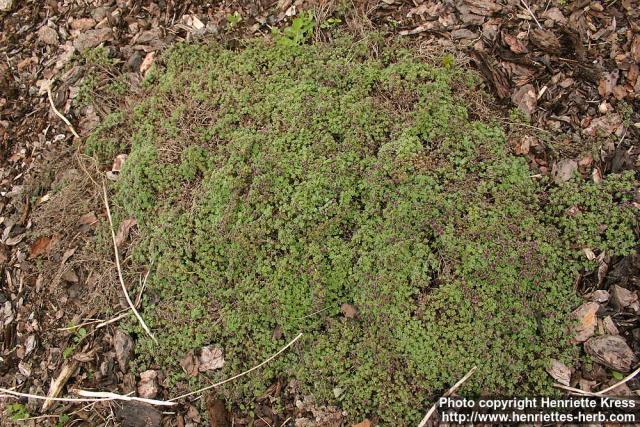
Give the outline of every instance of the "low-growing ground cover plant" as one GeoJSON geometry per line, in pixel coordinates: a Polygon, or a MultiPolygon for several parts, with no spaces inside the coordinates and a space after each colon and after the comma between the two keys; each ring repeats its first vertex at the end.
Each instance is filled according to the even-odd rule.
{"type": "Polygon", "coordinates": [[[386,425],[412,425],[422,417],[425,405],[476,365],[478,371],[462,386],[465,394],[551,393],[551,380],[545,371],[551,358],[571,362],[567,317],[578,301],[572,284],[579,269],[592,268],[581,251],[585,248],[614,255],[633,251],[635,218],[628,204],[636,184],[631,176],[609,176],[601,184],[574,182],[561,188],[531,176],[525,161],[510,154],[498,124],[475,121],[453,88],[472,82],[466,71],[450,65],[441,68],[421,62],[413,51],[395,45],[384,48],[344,38],[328,44],[300,45],[254,41],[235,51],[216,45],[177,45],[150,74],[145,96],[132,111],[114,114],[93,135],[89,149],[102,155],[125,141],[130,152],[115,188],[113,200],[119,217],[135,216],[144,240],[134,249],[137,262],[154,266],[144,296],[143,315],[160,343],[156,345],[131,323],[131,330],[138,333],[136,367],[162,366],[176,390],[203,379],[187,377],[178,363],[189,351],[211,344],[224,348],[225,368],[208,376],[222,379],[259,363],[301,331],[305,334],[295,347],[260,370],[221,389],[230,401],[242,407],[264,392],[277,379],[296,379],[305,393],[343,408],[354,420],[370,414],[386,425]]]}

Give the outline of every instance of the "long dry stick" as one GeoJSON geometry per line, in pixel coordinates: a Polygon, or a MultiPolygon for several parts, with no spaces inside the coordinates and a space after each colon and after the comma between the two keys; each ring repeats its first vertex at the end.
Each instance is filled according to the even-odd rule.
{"type": "Polygon", "coordinates": [[[261,363],[248,370],[229,378],[222,381],[195,391],[187,393],[171,399],[168,401],[174,401],[178,400],[197,394],[199,394],[210,389],[218,387],[226,383],[248,374],[253,371],[263,366],[268,363],[279,355],[296,342],[304,333],[299,333],[295,338],[277,352],[267,359],[261,363]]]}
{"type": "MultiPolygon", "coordinates": [[[[269,358],[250,369],[220,382],[180,396],[171,399],[166,401],[142,398],[126,395],[122,395],[109,392],[99,392],[77,389],[70,390],[73,393],[86,397],[81,399],[75,398],[59,398],[23,393],[8,389],[0,388],[0,392],[15,397],[29,398],[48,401],[71,402],[87,402],[110,401],[114,400],[137,401],[160,406],[170,406],[177,405],[177,400],[194,395],[219,386],[243,376],[263,366],[268,363],[294,344],[304,333],[299,333],[296,337],[269,358]]],[[[8,396],[0,396],[0,398],[8,396]]]]}
{"type": "MultiPolygon", "coordinates": [[[[470,376],[474,373],[477,368],[475,365],[467,374],[450,388],[442,397],[447,397],[453,394],[470,376]]],[[[430,409],[422,420],[417,427],[424,427],[429,419],[435,411],[437,407],[437,401],[430,409]]]]}
{"type": "Polygon", "coordinates": [[[177,403],[169,401],[164,401],[152,399],[143,398],[132,396],[121,395],[109,392],[97,392],[85,390],[71,390],[77,395],[85,397],[101,399],[106,400],[116,400],[133,401],[137,401],[154,405],[165,406],[173,406],[177,404],[177,403]]]}
{"type": "Polygon", "coordinates": [[[51,83],[47,85],[47,93],[49,102],[51,107],[54,112],[68,127],[72,133],[76,138],[80,139],[80,137],[70,122],[63,114],[58,111],[54,103],[52,94],[51,89],[51,85],[53,84],[53,80],[51,83]]]}
{"type": "Polygon", "coordinates": [[[521,2],[521,3],[529,13],[536,23],[541,30],[543,28],[533,12],[525,0],[520,0],[521,2]]]}
{"type": "Polygon", "coordinates": [[[640,373],[640,367],[639,367],[629,375],[613,385],[597,392],[590,392],[579,389],[561,384],[554,384],[554,387],[569,391],[577,395],[592,396],[596,397],[601,396],[606,393],[626,383],[632,379],[640,373]]]}
{"type": "Polygon", "coordinates": [[[154,405],[169,406],[175,405],[177,403],[151,399],[141,398],[133,396],[122,395],[106,392],[93,392],[82,390],[73,390],[73,392],[81,396],[87,396],[84,398],[57,398],[31,394],[18,392],[8,389],[0,388],[0,392],[8,394],[12,396],[26,398],[49,401],[66,402],[78,403],[79,402],[93,402],[117,400],[136,401],[147,403],[154,405]]]}
{"type": "Polygon", "coordinates": [[[115,233],[111,214],[105,185],[103,184],[102,188],[103,188],[104,203],[106,208],[113,244],[116,264],[119,280],[127,302],[132,311],[147,334],[157,343],[157,340],[151,332],[134,305],[128,294],[122,272],[120,261],[119,252],[117,246],[116,234],[115,233]]]}

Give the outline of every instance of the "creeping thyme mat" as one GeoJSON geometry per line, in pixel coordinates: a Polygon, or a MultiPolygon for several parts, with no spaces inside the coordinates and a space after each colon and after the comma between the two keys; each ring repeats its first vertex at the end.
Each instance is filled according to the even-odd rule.
{"type": "Polygon", "coordinates": [[[372,415],[384,425],[416,425],[427,404],[476,365],[478,370],[460,389],[467,395],[486,393],[506,395],[550,393],[552,380],[545,371],[553,357],[570,365],[573,354],[566,335],[567,315],[578,303],[572,286],[577,272],[598,267],[584,257],[583,248],[612,255],[630,253],[634,243],[634,216],[627,204],[637,183],[629,176],[610,175],[600,184],[578,180],[559,187],[531,176],[525,161],[510,154],[498,124],[475,121],[454,88],[477,88],[474,75],[449,63],[440,67],[423,63],[413,51],[396,46],[381,47],[345,38],[326,45],[276,46],[258,40],[234,51],[215,45],[178,45],[149,73],[144,96],[132,110],[111,114],[87,141],[86,151],[102,160],[113,158],[124,145],[130,153],[113,191],[114,212],[121,218],[135,217],[143,240],[135,247],[134,260],[142,265],[153,265],[140,311],[160,343],[156,344],[133,322],[128,327],[138,335],[134,368],[140,370],[159,364],[168,378],[166,383],[177,390],[209,380],[188,376],[179,365],[187,352],[212,344],[224,349],[225,367],[205,375],[218,380],[256,365],[300,332],[305,334],[293,349],[255,373],[221,389],[228,401],[246,411],[276,381],[296,380],[302,393],[344,409],[354,421],[372,415]]]}

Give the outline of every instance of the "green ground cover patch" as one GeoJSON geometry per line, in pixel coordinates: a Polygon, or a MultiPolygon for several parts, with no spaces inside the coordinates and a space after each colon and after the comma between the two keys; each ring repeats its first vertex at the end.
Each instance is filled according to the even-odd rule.
{"type": "Polygon", "coordinates": [[[236,404],[246,408],[277,379],[297,379],[306,393],[345,409],[354,420],[372,415],[386,425],[411,425],[421,418],[425,405],[474,366],[479,368],[463,387],[464,394],[550,393],[551,380],[545,371],[552,357],[570,363],[573,356],[566,332],[568,314],[578,303],[572,285],[579,269],[592,267],[581,252],[584,247],[620,255],[632,251],[634,216],[628,204],[635,184],[630,176],[609,176],[601,185],[576,182],[557,189],[544,180],[532,178],[525,161],[509,154],[499,125],[474,121],[455,90],[475,80],[456,66],[435,67],[418,60],[414,51],[395,46],[373,52],[368,43],[343,40],[330,44],[294,46],[252,42],[238,51],[212,46],[178,45],[151,74],[146,96],[133,111],[113,116],[90,140],[94,153],[108,153],[121,141],[113,139],[113,129],[125,130],[130,154],[112,197],[120,218],[135,216],[144,239],[135,252],[137,262],[154,265],[145,294],[143,316],[160,341],[157,346],[132,323],[131,330],[138,333],[136,366],[139,370],[159,363],[176,389],[204,381],[185,377],[178,362],[188,351],[210,344],[223,346],[226,364],[210,378],[224,378],[260,363],[300,332],[305,334],[295,347],[259,371],[224,387],[223,392],[236,404]],[[339,308],[346,302],[358,309],[355,318],[344,317],[339,308]]]}

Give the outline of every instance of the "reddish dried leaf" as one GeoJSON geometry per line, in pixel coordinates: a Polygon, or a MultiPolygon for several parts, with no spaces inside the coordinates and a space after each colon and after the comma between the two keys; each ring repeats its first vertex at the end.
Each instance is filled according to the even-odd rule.
{"type": "Polygon", "coordinates": [[[229,413],[226,408],[225,402],[220,399],[216,399],[210,396],[207,396],[206,403],[206,411],[208,415],[210,427],[231,427],[232,424],[230,420],[231,418],[229,413]]]}
{"type": "Polygon", "coordinates": [[[53,238],[45,236],[46,237],[41,237],[37,239],[31,247],[29,254],[30,258],[34,258],[40,255],[46,253],[49,249],[53,238]]]}
{"type": "Polygon", "coordinates": [[[348,318],[355,318],[358,313],[357,309],[352,305],[351,304],[343,303],[340,309],[344,316],[348,318]]]}
{"type": "Polygon", "coordinates": [[[619,75],[619,72],[616,70],[610,73],[603,73],[602,77],[598,84],[598,91],[601,97],[606,97],[612,94],[613,90],[617,83],[619,75]]]}
{"type": "Polygon", "coordinates": [[[198,371],[203,372],[210,370],[221,369],[224,365],[224,356],[223,351],[220,347],[210,346],[206,346],[201,349],[201,353],[199,359],[199,366],[198,371]]]}
{"type": "Polygon", "coordinates": [[[137,388],[138,396],[145,398],[149,398],[154,399],[157,395],[159,390],[158,383],[158,372],[154,370],[148,370],[141,373],[139,378],[141,378],[137,388]]]}
{"type": "Polygon", "coordinates": [[[521,54],[528,53],[527,47],[519,40],[514,36],[505,32],[506,33],[502,33],[502,37],[505,44],[509,46],[510,50],[517,54],[521,54]]]}

